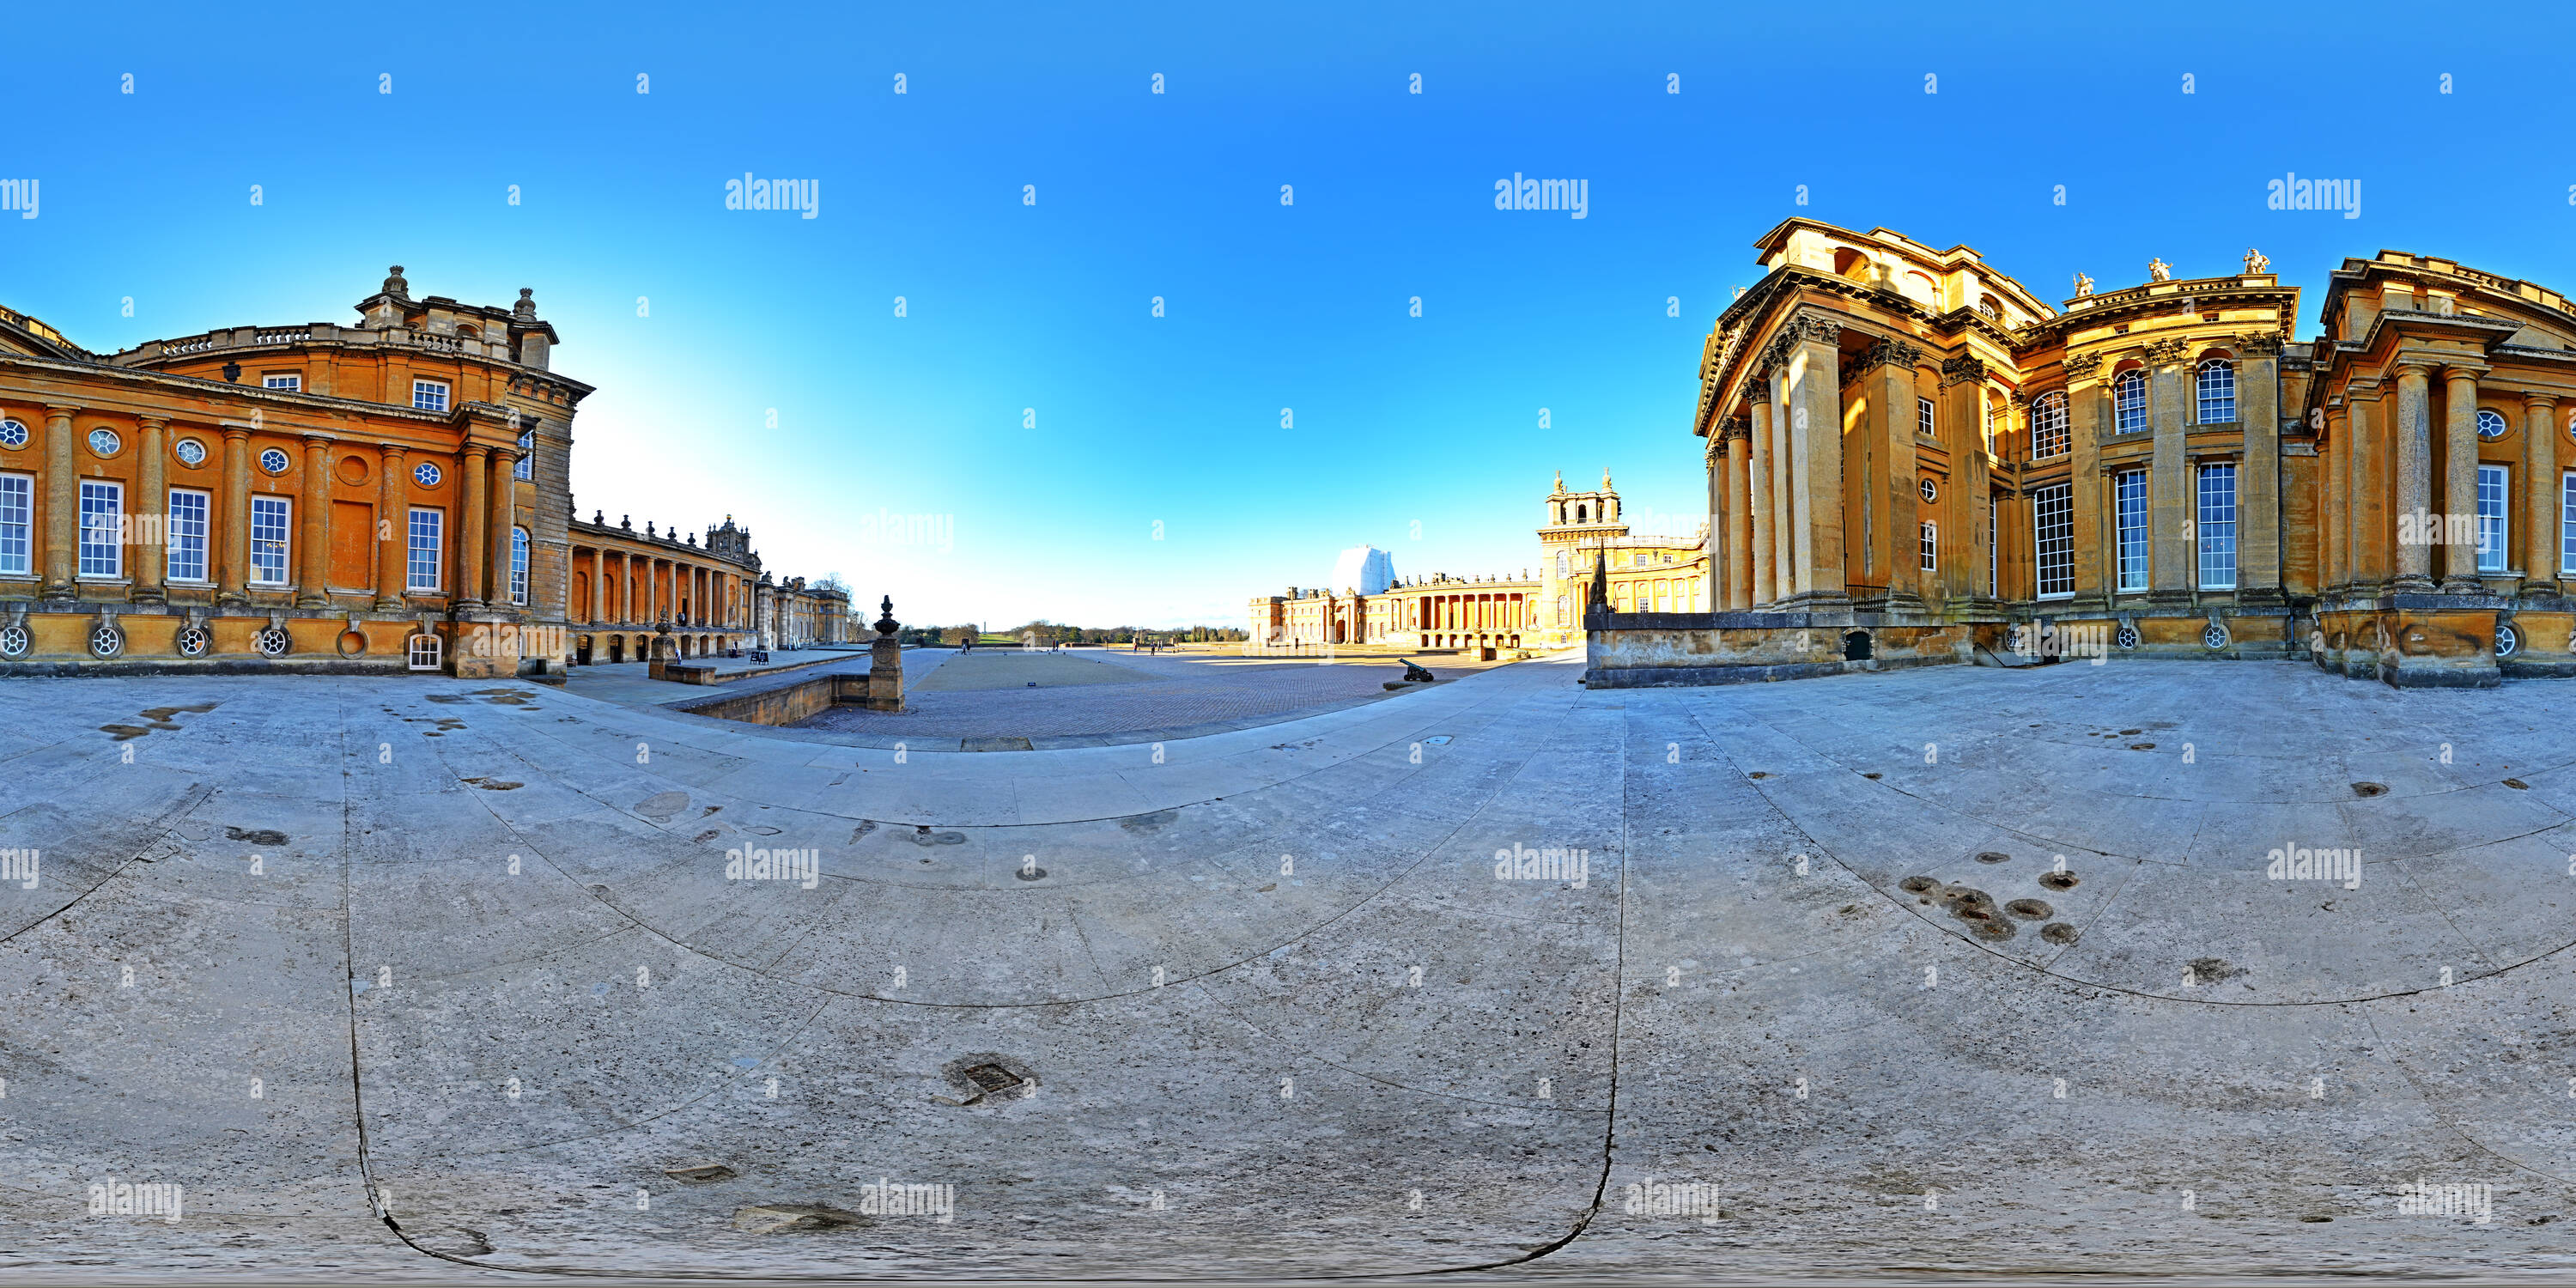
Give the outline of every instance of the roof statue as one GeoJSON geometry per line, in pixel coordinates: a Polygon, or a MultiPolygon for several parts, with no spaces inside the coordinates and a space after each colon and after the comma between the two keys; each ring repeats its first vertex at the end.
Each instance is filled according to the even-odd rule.
{"type": "Polygon", "coordinates": [[[2079,271],[2075,273],[2073,279],[2075,296],[2079,298],[2088,297],[2093,294],[2094,286],[2093,280],[2079,271]]]}
{"type": "Polygon", "coordinates": [[[2151,258],[2150,266],[2151,280],[2157,282],[2165,282],[2171,280],[2170,266],[2159,258],[2151,258]]]}

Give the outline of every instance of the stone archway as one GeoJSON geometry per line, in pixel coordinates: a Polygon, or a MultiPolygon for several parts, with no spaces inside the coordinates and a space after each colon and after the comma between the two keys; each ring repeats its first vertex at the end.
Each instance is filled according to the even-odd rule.
{"type": "Polygon", "coordinates": [[[620,635],[610,635],[608,642],[608,659],[611,664],[617,664],[625,661],[624,650],[624,637],[620,635]]]}

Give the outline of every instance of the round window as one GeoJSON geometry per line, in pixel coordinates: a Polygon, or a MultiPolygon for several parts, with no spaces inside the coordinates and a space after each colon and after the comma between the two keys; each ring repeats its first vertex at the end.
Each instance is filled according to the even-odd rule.
{"type": "Polygon", "coordinates": [[[121,447],[121,440],[114,431],[104,428],[93,429],[87,440],[94,454],[103,458],[114,456],[121,447]]]}
{"type": "Polygon", "coordinates": [[[180,439],[175,448],[176,457],[187,465],[193,467],[201,465],[206,460],[207,452],[202,442],[193,438],[180,439]]]}
{"type": "Polygon", "coordinates": [[[276,448],[262,450],[259,459],[262,469],[271,474],[281,474],[288,469],[290,462],[288,454],[276,448]]]}
{"type": "Polygon", "coordinates": [[[1927,478],[1920,481],[1919,486],[1920,495],[1926,503],[1934,502],[1937,498],[1937,486],[1933,480],[1927,478]]]}
{"type": "Polygon", "coordinates": [[[2476,427],[2479,437],[2483,439],[2492,439],[2502,437],[2507,431],[2507,422],[2501,414],[2492,410],[2481,409],[2476,414],[2476,427]]]}
{"type": "Polygon", "coordinates": [[[15,448],[23,447],[28,442],[29,432],[24,423],[14,420],[0,420],[0,446],[15,448]]]}
{"type": "Polygon", "coordinates": [[[436,464],[424,462],[413,471],[413,477],[418,484],[424,487],[434,487],[441,481],[442,475],[436,464]]]}

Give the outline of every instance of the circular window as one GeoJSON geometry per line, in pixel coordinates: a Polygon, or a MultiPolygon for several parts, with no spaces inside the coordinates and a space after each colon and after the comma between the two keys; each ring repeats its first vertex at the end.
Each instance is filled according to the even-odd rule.
{"type": "Polygon", "coordinates": [[[420,486],[427,487],[437,486],[443,475],[436,464],[424,462],[413,471],[413,477],[420,486]]]}
{"type": "Polygon", "coordinates": [[[121,446],[121,440],[114,431],[104,428],[93,429],[86,440],[94,454],[103,458],[115,456],[121,446]]]}
{"type": "Polygon", "coordinates": [[[94,628],[89,637],[89,647],[94,656],[104,659],[114,657],[122,651],[123,637],[121,630],[113,625],[103,624],[94,628]]]}
{"type": "Polygon", "coordinates": [[[0,420],[0,445],[12,449],[22,447],[28,442],[29,431],[23,423],[15,420],[0,420]]]}
{"type": "Polygon", "coordinates": [[[270,448],[262,451],[259,460],[262,470],[272,474],[281,474],[289,468],[290,458],[282,449],[270,448]]]}
{"type": "Polygon", "coordinates": [[[2123,649],[2134,649],[2139,646],[2140,639],[2139,632],[2132,625],[2123,625],[2117,629],[2115,637],[2118,646],[2123,649]]]}
{"type": "Polygon", "coordinates": [[[273,628],[259,633],[256,639],[256,647],[261,654],[273,658],[285,656],[291,649],[292,642],[288,632],[282,629],[273,628]]]}
{"type": "Polygon", "coordinates": [[[13,625],[0,629],[0,657],[15,658],[23,657],[29,652],[32,642],[30,633],[23,627],[13,625]]]}
{"type": "Polygon", "coordinates": [[[2223,649],[2227,646],[2229,638],[2226,629],[2216,622],[2212,622],[2204,630],[2203,641],[2206,648],[2213,650],[2223,649]]]}
{"type": "Polygon", "coordinates": [[[2499,659],[2509,658],[2519,651],[2519,635],[2515,627],[2509,623],[2499,623],[2497,630],[2493,654],[2499,659]]]}
{"type": "Polygon", "coordinates": [[[203,656],[208,651],[211,642],[209,633],[205,628],[191,626],[179,630],[176,639],[176,649],[182,656],[192,658],[203,656]]]}
{"type": "Polygon", "coordinates": [[[183,438],[175,445],[175,454],[180,461],[191,467],[202,465],[208,455],[206,449],[201,441],[193,438],[183,438]]]}
{"type": "Polygon", "coordinates": [[[1925,502],[1934,502],[1937,498],[1937,486],[1933,480],[1927,478],[1920,481],[1919,486],[1920,495],[1925,502]]]}
{"type": "Polygon", "coordinates": [[[2476,427],[2479,438],[2492,439],[2502,437],[2508,430],[2506,419],[2497,411],[2482,409],[2476,413],[2476,427]]]}

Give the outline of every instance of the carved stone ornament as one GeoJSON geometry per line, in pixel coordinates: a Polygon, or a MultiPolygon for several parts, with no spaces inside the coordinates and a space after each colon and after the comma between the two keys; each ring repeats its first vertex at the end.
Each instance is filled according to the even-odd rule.
{"type": "Polygon", "coordinates": [[[1960,383],[1982,383],[1987,375],[1987,367],[1981,360],[1972,356],[1963,356],[1946,359],[1942,365],[1940,383],[1943,388],[1960,383]]]}
{"type": "Polygon", "coordinates": [[[2145,347],[2144,353],[2147,360],[2152,363],[2163,363],[2178,360],[2187,352],[2188,346],[2186,342],[2178,339],[2165,339],[2152,342],[2145,347]]]}
{"type": "Polygon", "coordinates": [[[2073,275],[2074,293],[2079,298],[2092,296],[2094,290],[2094,280],[2079,271],[2073,275]]]}
{"type": "Polygon", "coordinates": [[[2097,373],[2104,360],[2104,355],[2098,353],[2068,354],[2063,360],[2063,367],[2068,377],[2088,377],[2097,373]]]}
{"type": "Polygon", "coordinates": [[[2278,355],[2284,347],[2284,338],[2279,332],[2250,332],[2239,334],[2235,339],[2236,346],[2250,355],[2278,355]]]}

